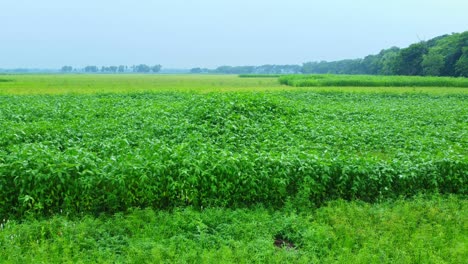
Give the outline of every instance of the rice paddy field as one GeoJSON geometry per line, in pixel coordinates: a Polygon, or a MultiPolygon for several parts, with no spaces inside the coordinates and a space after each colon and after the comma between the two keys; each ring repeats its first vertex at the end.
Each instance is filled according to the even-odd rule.
{"type": "Polygon", "coordinates": [[[185,75],[0,75],[0,258],[1,263],[69,262],[136,263],[464,263],[468,256],[467,188],[468,170],[468,91],[466,79],[392,77],[340,76],[283,76],[185,75]],[[321,79],[335,80],[316,84],[321,79]]]}

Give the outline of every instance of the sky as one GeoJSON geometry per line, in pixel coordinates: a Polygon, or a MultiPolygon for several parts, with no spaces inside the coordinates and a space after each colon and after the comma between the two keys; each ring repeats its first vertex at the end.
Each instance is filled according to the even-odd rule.
{"type": "Polygon", "coordinates": [[[165,68],[184,68],[201,67],[214,68],[221,65],[301,64],[308,61],[333,60],[359,58],[393,46],[404,47],[421,40],[426,40],[441,35],[468,30],[468,1],[464,0],[295,0],[70,0],[0,0],[0,68],[59,68],[64,65],[83,67],[87,65],[107,66],[111,65],[160,64],[165,68]]]}

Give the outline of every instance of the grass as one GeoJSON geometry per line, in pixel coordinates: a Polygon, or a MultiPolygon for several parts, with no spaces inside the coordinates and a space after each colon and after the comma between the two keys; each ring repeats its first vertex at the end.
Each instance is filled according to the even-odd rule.
{"type": "Polygon", "coordinates": [[[351,86],[354,87],[457,87],[468,88],[468,78],[438,77],[405,76],[386,76],[364,75],[347,75],[315,74],[313,75],[288,75],[280,77],[279,79],[282,84],[298,87],[323,87],[334,86],[347,87],[351,86]]]}
{"type": "Polygon", "coordinates": [[[117,262],[132,263],[415,263],[464,263],[468,257],[467,244],[468,204],[465,198],[454,196],[431,196],[373,204],[354,202],[335,201],[323,207],[302,212],[287,209],[276,211],[259,208],[233,210],[217,208],[198,210],[191,208],[176,209],[172,211],[155,211],[151,209],[135,209],[111,216],[91,217],[70,217],[58,215],[47,219],[31,219],[22,223],[14,221],[3,222],[0,231],[0,263],[90,263],[113,263],[117,262]],[[275,240],[287,241],[289,246],[275,246],[275,240]]]}

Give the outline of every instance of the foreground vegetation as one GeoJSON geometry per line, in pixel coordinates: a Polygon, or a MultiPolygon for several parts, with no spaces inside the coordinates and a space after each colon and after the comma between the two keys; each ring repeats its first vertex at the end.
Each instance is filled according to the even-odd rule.
{"type": "Polygon", "coordinates": [[[117,262],[132,263],[464,263],[468,257],[467,244],[467,232],[468,206],[466,199],[453,196],[446,197],[434,196],[376,204],[372,205],[358,202],[333,202],[316,210],[310,210],[300,213],[286,208],[281,211],[272,211],[264,209],[207,209],[200,211],[189,208],[175,210],[171,212],[135,209],[125,213],[112,216],[68,218],[64,215],[41,220],[28,220],[23,223],[12,221],[0,224],[0,262],[13,263],[113,263],[117,262]]]}
{"type": "Polygon", "coordinates": [[[466,95],[437,96],[433,95],[409,94],[404,95],[300,92],[267,93],[215,93],[205,94],[183,93],[161,93],[48,96],[0,96],[0,163],[0,214],[20,217],[27,213],[50,214],[60,212],[117,212],[135,206],[162,208],[187,205],[241,207],[260,203],[268,206],[281,207],[287,202],[320,204],[325,201],[338,198],[370,201],[425,192],[457,193],[465,195],[468,168],[467,149],[467,131],[468,101],[466,95]]]}
{"type": "Polygon", "coordinates": [[[211,262],[396,263],[462,263],[467,257],[466,245],[468,156],[467,120],[468,114],[468,89],[448,87],[417,88],[411,87],[296,87],[280,85],[276,78],[239,78],[235,76],[178,76],[6,75],[0,83],[0,219],[0,261],[9,262],[211,262]]]}

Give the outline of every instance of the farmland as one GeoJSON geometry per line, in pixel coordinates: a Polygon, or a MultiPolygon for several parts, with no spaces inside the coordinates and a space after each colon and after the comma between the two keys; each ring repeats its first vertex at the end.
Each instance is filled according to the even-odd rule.
{"type": "Polygon", "coordinates": [[[5,80],[5,82],[0,82],[0,95],[35,95],[46,94],[50,95],[67,94],[126,93],[159,92],[179,92],[190,93],[195,92],[199,93],[220,92],[230,91],[231,92],[276,90],[277,89],[290,89],[292,88],[280,86],[276,78],[260,79],[241,79],[234,75],[147,75],[141,74],[115,75],[106,74],[102,75],[5,75],[0,78],[5,80]]]}
{"type": "Polygon", "coordinates": [[[337,86],[346,87],[350,86],[371,87],[447,87],[461,87],[468,88],[468,79],[462,77],[458,78],[450,77],[439,77],[405,76],[384,76],[362,75],[336,75],[312,74],[310,75],[286,75],[280,77],[280,83],[287,85],[299,87],[310,87],[337,86]]]}
{"type": "Polygon", "coordinates": [[[0,231],[0,246],[6,249],[0,259],[16,261],[47,257],[40,252],[52,251],[58,263],[64,261],[60,252],[71,261],[84,252],[92,253],[102,261],[157,261],[158,257],[169,260],[179,253],[188,261],[214,261],[220,254],[226,256],[226,262],[239,262],[286,261],[309,262],[340,260],[363,262],[414,262],[462,260],[466,258],[466,203],[468,167],[468,89],[458,84],[467,82],[461,78],[451,85],[428,85],[436,82],[430,78],[417,80],[401,78],[401,87],[381,85],[386,79],[378,80],[371,86],[354,82],[352,87],[340,85],[309,87],[282,86],[277,77],[261,78],[215,75],[5,75],[0,77],[0,95],[0,215],[5,220],[0,231]],[[417,236],[430,239],[433,233],[441,234],[431,245],[419,244],[413,248],[417,236]],[[274,240],[282,239],[294,245],[294,250],[274,248],[274,240]],[[163,235],[138,230],[138,226],[143,230],[168,227],[163,235]],[[252,235],[255,228],[249,222],[258,222],[258,240],[252,235]],[[19,244],[27,244],[21,254],[17,252],[19,244]],[[73,240],[79,240],[82,248],[73,247],[73,240]],[[381,237],[371,236],[372,230],[379,230],[381,237]],[[108,237],[102,246],[99,241],[101,236],[108,237]],[[82,236],[90,236],[92,240],[85,243],[82,236]]]}
{"type": "MultiPolygon", "coordinates": [[[[313,91],[338,92],[379,93],[405,94],[410,93],[421,93],[437,95],[456,94],[468,94],[467,88],[450,86],[441,88],[436,86],[414,86],[414,77],[409,77],[408,86],[390,87],[380,86],[375,84],[369,87],[364,87],[355,81],[353,86],[320,86],[308,87],[281,85],[276,77],[261,75],[246,75],[252,78],[240,78],[235,75],[146,75],[142,74],[116,75],[109,74],[95,75],[1,75],[0,88],[0,95],[68,95],[113,93],[111,94],[161,92],[203,93],[224,92],[245,92],[306,91],[310,91],[313,87],[313,91]]],[[[292,76],[293,79],[301,77],[292,76]]]]}

